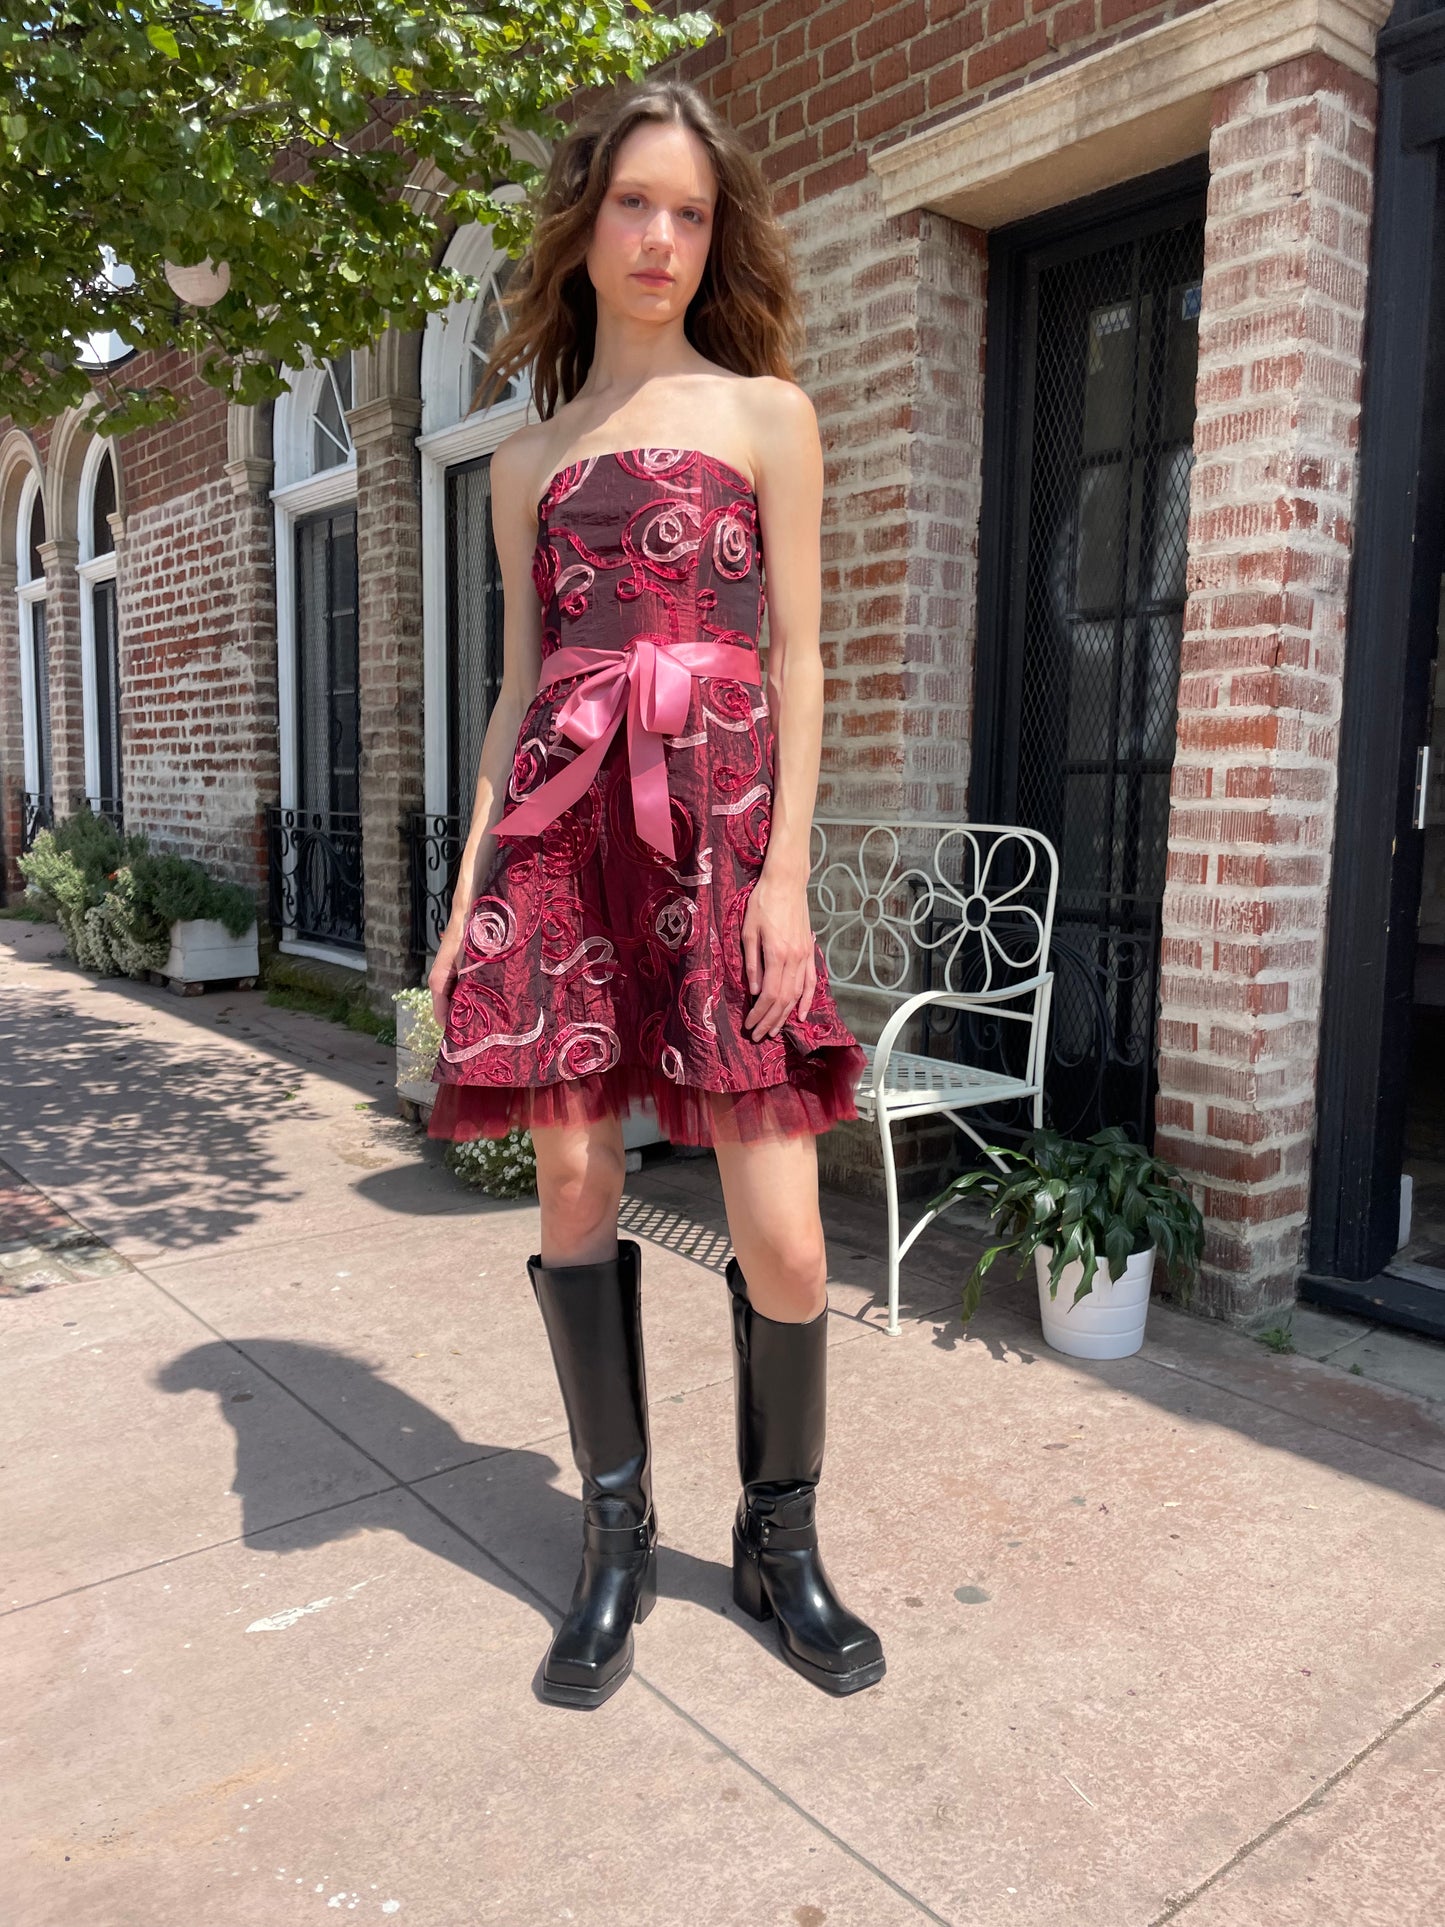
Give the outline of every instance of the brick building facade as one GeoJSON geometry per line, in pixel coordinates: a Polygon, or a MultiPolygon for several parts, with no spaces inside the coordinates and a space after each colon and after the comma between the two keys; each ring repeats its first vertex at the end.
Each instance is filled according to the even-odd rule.
{"type": "MultiPolygon", "coordinates": [[[[1349,826],[1339,808],[1373,208],[1383,155],[1376,121],[1388,0],[838,0],[832,5],[722,3],[720,37],[678,61],[758,151],[793,243],[809,322],[799,378],[817,405],[826,446],[823,643],[828,679],[820,809],[872,819],[1031,819],[1061,842],[1080,998],[1100,1011],[1098,1088],[1196,1181],[1210,1226],[1202,1308],[1247,1323],[1273,1321],[1308,1270],[1333,861],[1349,826]],[[1047,653],[1068,635],[1065,672],[1047,653]]],[[[464,420],[467,381],[491,311],[489,297],[411,337],[387,337],[344,369],[308,371],[274,410],[231,411],[199,381],[181,426],[129,437],[115,449],[115,605],[125,822],[255,887],[286,946],[363,968],[375,997],[421,976],[428,926],[470,787],[496,663],[495,588],[475,559],[491,450],[521,417],[522,397],[464,420]],[[345,821],[318,859],[307,824],[345,821]]],[[[97,456],[79,419],[0,437],[0,748],[8,889],[29,813],[98,792],[94,532],[97,456]],[[43,602],[49,709],[38,715],[35,608],[43,602]]],[[[873,1169],[872,1133],[845,1127],[824,1142],[832,1178],[873,1169]]],[[[921,1131],[899,1155],[916,1191],[934,1185],[947,1136],[921,1131]]],[[[1434,0],[1401,0],[1388,32],[1409,36],[1440,24],[1434,0]]],[[[455,235],[448,258],[484,276],[499,266],[477,231],[455,235]]]]}

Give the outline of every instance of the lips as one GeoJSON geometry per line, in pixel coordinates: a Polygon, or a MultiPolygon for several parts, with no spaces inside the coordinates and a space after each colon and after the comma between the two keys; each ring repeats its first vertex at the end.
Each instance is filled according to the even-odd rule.
{"type": "Polygon", "coordinates": [[[638,272],[635,277],[650,284],[659,286],[671,285],[673,277],[658,273],[638,272]]]}

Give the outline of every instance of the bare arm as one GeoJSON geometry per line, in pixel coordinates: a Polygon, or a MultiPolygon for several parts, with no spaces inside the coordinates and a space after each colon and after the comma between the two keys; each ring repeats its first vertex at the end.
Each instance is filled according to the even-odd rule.
{"type": "Polygon", "coordinates": [[[493,534],[501,570],[504,602],[502,683],[488,723],[479,760],[470,827],[461,854],[450,917],[428,979],[437,1020],[445,1025],[466,919],[490,869],[497,846],[492,830],[507,808],[507,792],[519,728],[537,690],[541,666],[541,612],[530,572],[537,534],[529,488],[536,458],[529,457],[523,432],[509,437],[494,453],[491,466],[493,534]]]}
{"type": "Polygon", "coordinates": [[[805,392],[791,383],[768,382],[767,405],[754,436],[756,484],[767,568],[769,644],[766,691],[775,735],[774,792],[767,853],[743,927],[749,987],[758,998],[746,1020],[758,1039],[775,1034],[797,1005],[797,1017],[806,1017],[816,984],[812,934],[806,897],[812,826],[821,757],[824,675],[820,646],[823,459],[815,411],[805,392]]]}

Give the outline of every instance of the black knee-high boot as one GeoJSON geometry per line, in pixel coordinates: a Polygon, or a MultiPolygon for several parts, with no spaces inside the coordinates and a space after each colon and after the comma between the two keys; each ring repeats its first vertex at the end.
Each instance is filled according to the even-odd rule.
{"type": "Polygon", "coordinates": [[[620,1238],[615,1261],[545,1268],[537,1255],[528,1259],[528,1269],[547,1333],[567,1415],[574,1460],[583,1478],[583,1556],[571,1604],[543,1662],[543,1696],[564,1705],[598,1706],[623,1683],[633,1664],[633,1623],[645,1618],[656,1600],[656,1523],[652,1508],[649,1425],[640,1310],[640,1245],[620,1238]]]}
{"type": "Polygon", "coordinates": [[[733,1598],[755,1620],[776,1616],[782,1655],[802,1675],[831,1694],[848,1694],[877,1682],[886,1670],[878,1635],[838,1601],[825,1572],[817,1542],[814,1495],[822,1467],[825,1436],[827,1345],[826,1310],[807,1323],[779,1322],[758,1313],[749,1302],[739,1262],[733,1256],[725,1269],[731,1294],[738,1463],[743,1488],[733,1531],[733,1598]]]}

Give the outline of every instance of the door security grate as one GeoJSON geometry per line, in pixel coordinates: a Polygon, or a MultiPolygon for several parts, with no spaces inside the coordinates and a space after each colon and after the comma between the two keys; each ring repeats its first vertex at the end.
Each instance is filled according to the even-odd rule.
{"type": "Polygon", "coordinates": [[[1060,853],[1061,881],[1054,949],[1056,984],[1047,1089],[1050,1122],[1073,1134],[1120,1122],[1147,1141],[1152,1129],[1159,946],[1186,579],[1187,531],[1203,248],[1203,217],[1191,211],[1141,231],[1076,236],[1023,257],[1010,538],[1002,574],[1000,706],[996,814],[1048,834],[1060,853]]]}

